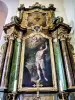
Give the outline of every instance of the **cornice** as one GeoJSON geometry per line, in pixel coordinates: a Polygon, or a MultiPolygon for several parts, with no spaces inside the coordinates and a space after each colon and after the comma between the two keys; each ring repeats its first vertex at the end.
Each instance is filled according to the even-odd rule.
{"type": "Polygon", "coordinates": [[[43,5],[42,5],[37,2],[31,6],[28,7],[30,8],[26,8],[25,9],[24,4],[21,4],[19,8],[18,7],[18,11],[24,10],[25,11],[36,9],[49,10],[47,11],[51,10],[55,11],[56,9],[53,4],[49,4],[49,7],[47,8],[43,5]]]}
{"type": "Polygon", "coordinates": [[[72,28],[68,25],[64,23],[58,23],[60,24],[55,24],[53,28],[48,28],[50,33],[51,32],[52,32],[61,27],[66,29],[64,30],[67,30],[68,34],[70,33],[71,29],[72,28]]]}

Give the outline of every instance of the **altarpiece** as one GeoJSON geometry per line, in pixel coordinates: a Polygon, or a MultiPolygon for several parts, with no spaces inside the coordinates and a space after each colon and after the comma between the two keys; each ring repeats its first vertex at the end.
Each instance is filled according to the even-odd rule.
{"type": "Polygon", "coordinates": [[[37,2],[31,6],[28,7],[30,8],[25,8],[23,4],[22,3],[18,9],[19,13],[19,16],[15,16],[11,18],[11,22],[7,24],[4,26],[5,36],[5,43],[2,47],[2,58],[0,64],[0,100],[49,100],[60,100],[58,99],[67,100],[72,100],[68,98],[70,93],[75,91],[75,64],[73,48],[71,44],[70,43],[71,35],[70,33],[71,27],[63,22],[63,18],[58,16],[59,17],[55,17],[55,11],[56,9],[53,4],[49,4],[49,7],[47,8],[37,2]]]}

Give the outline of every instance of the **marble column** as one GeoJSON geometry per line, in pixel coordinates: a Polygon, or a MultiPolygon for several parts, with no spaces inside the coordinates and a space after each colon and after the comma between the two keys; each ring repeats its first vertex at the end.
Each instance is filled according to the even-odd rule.
{"type": "Polygon", "coordinates": [[[66,81],[64,69],[62,57],[61,52],[59,41],[59,39],[58,41],[56,37],[54,40],[53,38],[53,42],[54,52],[55,62],[56,66],[56,70],[57,74],[58,82],[59,89],[61,92],[67,89],[66,81]]]}
{"type": "Polygon", "coordinates": [[[10,36],[9,39],[8,46],[5,59],[3,72],[2,76],[1,85],[2,88],[7,89],[9,76],[10,69],[10,65],[12,58],[13,44],[13,40],[14,40],[13,36],[10,36]]]}
{"type": "Polygon", "coordinates": [[[75,87],[75,62],[73,57],[73,53],[75,52],[72,51],[73,49],[72,45],[70,44],[70,40],[71,39],[67,38],[66,42],[68,50],[68,55],[69,53],[70,60],[72,71],[74,82],[73,86],[74,85],[75,87]]]}
{"type": "Polygon", "coordinates": [[[19,80],[18,84],[19,82],[18,86],[18,90],[20,90],[22,86],[22,80],[23,76],[22,78],[23,74],[22,72],[23,72],[24,60],[24,58],[25,54],[24,56],[25,50],[25,39],[23,37],[22,41],[22,45],[21,54],[20,66],[19,75],[19,80]]]}
{"type": "Polygon", "coordinates": [[[71,66],[68,52],[66,44],[65,40],[66,41],[64,38],[59,39],[61,40],[61,46],[63,58],[64,63],[65,67],[66,74],[67,78],[68,86],[70,89],[71,87],[74,83],[72,70],[71,66]]]}
{"type": "Polygon", "coordinates": [[[12,92],[16,92],[17,90],[18,74],[19,74],[20,58],[21,50],[22,39],[21,41],[22,36],[22,32],[19,32],[19,37],[15,39],[14,50],[13,57],[12,61],[11,70],[9,81],[9,86],[8,90],[12,92]]]}
{"type": "Polygon", "coordinates": [[[2,48],[3,52],[2,50],[2,54],[0,64],[0,85],[1,83],[2,74],[3,70],[4,64],[6,54],[8,42],[7,38],[5,42],[5,43],[2,48]]]}

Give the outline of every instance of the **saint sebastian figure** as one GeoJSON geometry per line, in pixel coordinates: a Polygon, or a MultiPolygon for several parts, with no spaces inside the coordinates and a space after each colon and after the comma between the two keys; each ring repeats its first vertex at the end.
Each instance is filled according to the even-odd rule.
{"type": "Polygon", "coordinates": [[[46,82],[47,81],[49,80],[46,78],[45,71],[45,66],[44,61],[45,51],[47,50],[48,46],[47,47],[47,42],[45,42],[45,48],[43,48],[42,44],[36,54],[36,61],[37,73],[39,77],[39,82],[41,79],[41,71],[42,71],[43,76],[46,82]],[[41,69],[41,70],[40,72],[40,67],[41,69]]]}

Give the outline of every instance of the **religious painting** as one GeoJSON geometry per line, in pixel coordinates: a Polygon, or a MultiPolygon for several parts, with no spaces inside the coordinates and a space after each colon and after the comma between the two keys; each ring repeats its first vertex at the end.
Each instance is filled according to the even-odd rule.
{"type": "Polygon", "coordinates": [[[34,11],[36,12],[28,13],[28,18],[27,19],[28,23],[28,27],[30,27],[34,25],[40,25],[44,27],[46,26],[46,13],[42,12],[34,11]]]}
{"type": "MultiPolygon", "coordinates": [[[[22,70],[21,78],[22,80],[21,84],[22,88],[26,90],[28,87],[30,91],[33,87],[36,91],[37,87],[37,86],[41,88],[41,89],[46,88],[47,90],[50,86],[52,90],[53,86],[54,88],[54,82],[53,69],[51,59],[54,59],[51,57],[50,46],[50,42],[48,38],[46,38],[39,34],[35,34],[34,36],[33,34],[29,37],[25,38],[25,46],[23,47],[24,49],[24,54],[22,57],[23,58],[24,55],[24,57],[23,61],[23,66],[21,70],[22,70]]],[[[55,69],[54,72],[55,74],[55,69]]],[[[21,65],[22,67],[22,64],[21,65]]]]}
{"type": "Polygon", "coordinates": [[[40,95],[40,97],[38,99],[37,96],[34,94],[20,94],[17,98],[17,100],[55,100],[56,97],[55,97],[51,95],[47,95],[43,94],[45,95],[40,95]]]}

